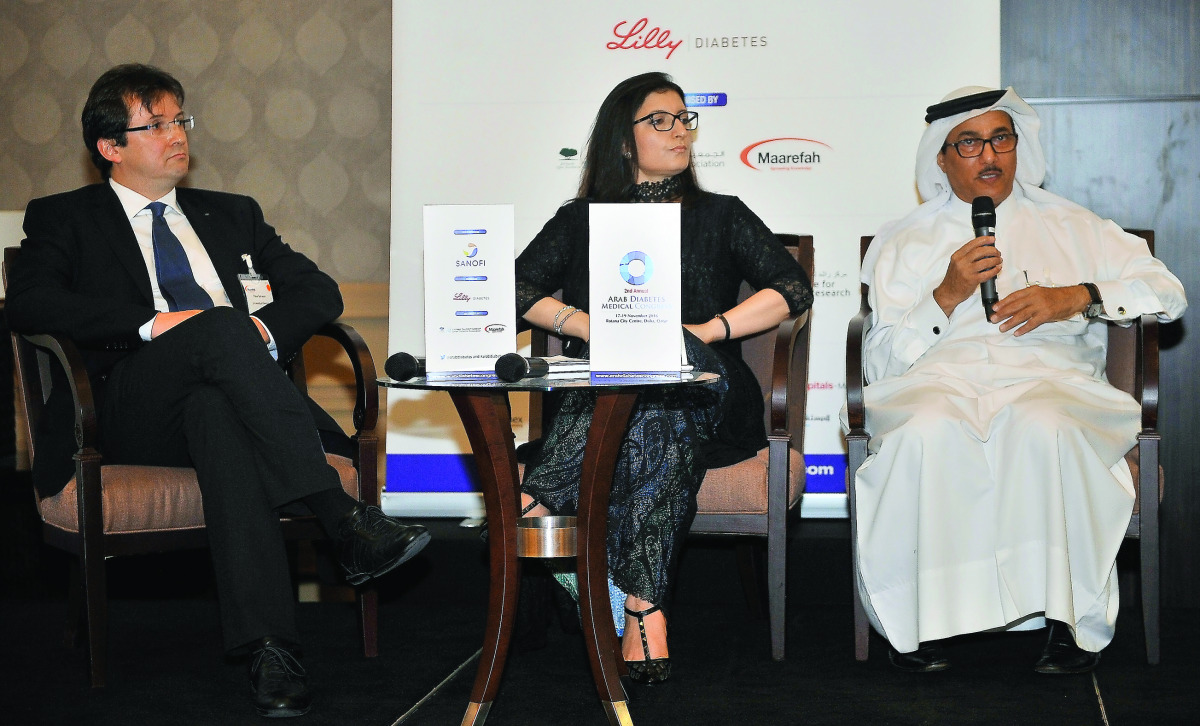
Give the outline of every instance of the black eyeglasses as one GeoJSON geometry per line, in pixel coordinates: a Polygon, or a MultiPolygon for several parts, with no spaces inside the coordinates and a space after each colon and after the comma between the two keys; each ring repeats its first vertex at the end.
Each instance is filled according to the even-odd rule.
{"type": "Polygon", "coordinates": [[[195,116],[186,118],[162,121],[142,126],[123,129],[123,132],[149,131],[152,136],[159,137],[168,136],[174,125],[186,131],[195,127],[195,116]]]}
{"type": "Polygon", "coordinates": [[[1017,133],[1009,133],[999,134],[988,139],[974,138],[967,138],[954,143],[947,143],[942,146],[943,152],[946,146],[953,147],[961,158],[973,158],[981,155],[985,145],[990,144],[994,153],[999,154],[1012,152],[1016,148],[1018,140],[1017,133]]]}
{"type": "Polygon", "coordinates": [[[676,114],[672,114],[662,111],[655,112],[634,121],[634,125],[647,121],[656,130],[662,132],[670,131],[674,126],[677,119],[687,130],[695,130],[698,126],[698,113],[684,110],[676,114]]]}

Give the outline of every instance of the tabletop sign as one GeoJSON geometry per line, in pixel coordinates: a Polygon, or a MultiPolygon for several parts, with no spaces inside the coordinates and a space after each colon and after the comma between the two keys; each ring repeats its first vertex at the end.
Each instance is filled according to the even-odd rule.
{"type": "Polygon", "coordinates": [[[516,326],[514,272],[514,205],[425,205],[423,209],[424,225],[424,289],[426,364],[428,378],[452,377],[495,378],[495,361],[502,355],[516,351],[516,326]]]}
{"type": "Polygon", "coordinates": [[[590,204],[590,271],[589,284],[591,377],[595,380],[627,379],[631,381],[664,378],[678,379],[686,360],[682,359],[680,237],[680,205],[676,203],[650,204],[590,204]]]}

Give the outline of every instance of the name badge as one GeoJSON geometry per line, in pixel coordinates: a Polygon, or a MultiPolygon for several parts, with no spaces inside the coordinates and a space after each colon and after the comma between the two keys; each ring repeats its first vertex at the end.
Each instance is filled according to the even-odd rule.
{"type": "Polygon", "coordinates": [[[241,256],[247,267],[248,274],[239,274],[238,278],[244,293],[248,308],[248,312],[252,314],[273,301],[269,280],[255,271],[250,254],[245,254],[241,256]]]}
{"type": "Polygon", "coordinates": [[[238,278],[244,292],[248,308],[248,312],[252,314],[273,301],[270,283],[268,279],[260,275],[240,274],[238,278]]]}

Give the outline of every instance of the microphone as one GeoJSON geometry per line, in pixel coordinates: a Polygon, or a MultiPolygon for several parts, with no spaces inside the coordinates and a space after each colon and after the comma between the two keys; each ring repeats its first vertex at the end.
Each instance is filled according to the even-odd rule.
{"type": "Polygon", "coordinates": [[[515,382],[525,378],[546,376],[549,372],[549,364],[545,359],[536,357],[526,358],[517,353],[509,353],[498,358],[495,365],[495,372],[500,379],[509,382],[515,382]]]}
{"type": "Polygon", "coordinates": [[[387,359],[384,366],[385,373],[391,378],[398,381],[406,381],[414,377],[426,375],[426,359],[422,357],[417,357],[405,352],[398,352],[387,359]]]}
{"type": "MultiPolygon", "coordinates": [[[[972,223],[976,237],[989,236],[994,236],[996,220],[995,206],[992,198],[985,196],[979,196],[972,201],[972,223]]],[[[981,296],[986,318],[990,320],[994,304],[999,300],[994,277],[981,282],[981,296]]]]}

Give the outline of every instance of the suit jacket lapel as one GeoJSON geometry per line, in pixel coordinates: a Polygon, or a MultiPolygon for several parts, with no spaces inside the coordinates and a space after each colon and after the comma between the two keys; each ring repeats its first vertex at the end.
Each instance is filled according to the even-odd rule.
{"type": "Polygon", "coordinates": [[[92,203],[91,216],[99,229],[95,239],[109,244],[113,253],[135,282],[147,305],[153,307],[153,292],[148,270],[132,228],[119,199],[108,183],[96,185],[98,193],[93,196],[92,203]]]}
{"type": "Polygon", "coordinates": [[[195,189],[177,188],[177,202],[205,248],[231,303],[234,307],[244,311],[248,310],[244,292],[237,276],[246,270],[241,266],[240,254],[232,241],[232,233],[224,223],[224,215],[216,213],[203,194],[198,194],[195,189]]]}

